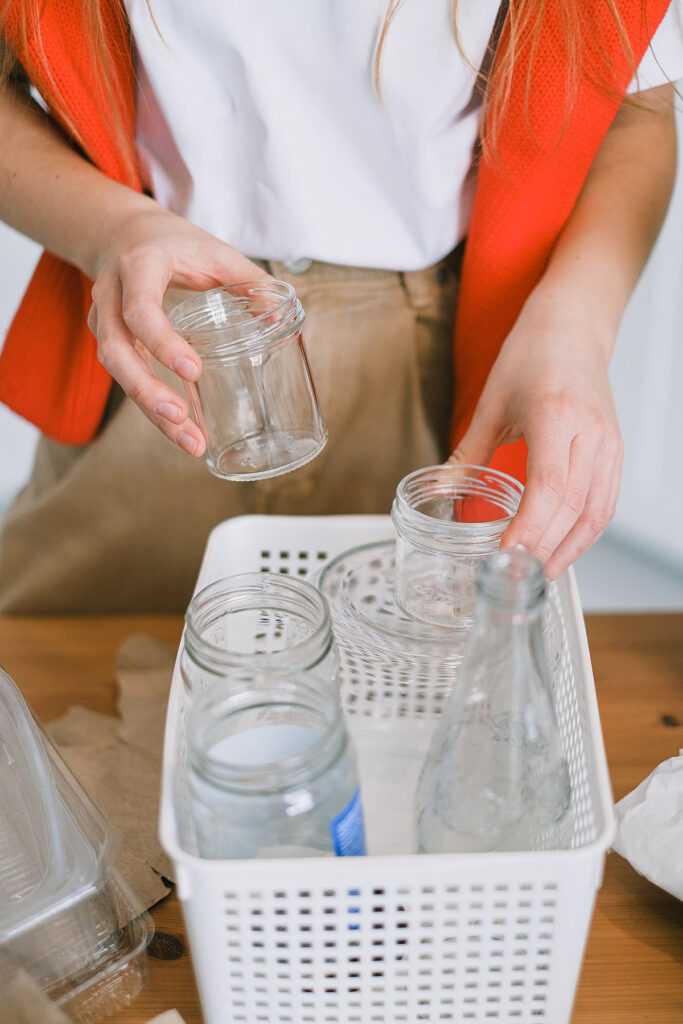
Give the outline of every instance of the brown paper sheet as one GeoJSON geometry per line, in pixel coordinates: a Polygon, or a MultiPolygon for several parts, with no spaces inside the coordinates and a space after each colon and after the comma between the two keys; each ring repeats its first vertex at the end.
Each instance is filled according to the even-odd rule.
{"type": "Polygon", "coordinates": [[[67,763],[92,798],[120,835],[122,848],[116,865],[145,909],[151,907],[170,892],[165,880],[173,880],[173,865],[162,849],[157,835],[158,825],[162,750],[167,701],[176,653],[157,639],[135,634],[123,642],[117,658],[118,705],[121,717],[115,718],[73,705],[60,719],[49,723],[48,727],[67,763]]]}
{"type": "Polygon", "coordinates": [[[58,746],[69,746],[73,737],[84,737],[89,747],[108,747],[116,742],[120,725],[116,718],[73,704],[62,717],[49,723],[49,731],[58,746]]]}

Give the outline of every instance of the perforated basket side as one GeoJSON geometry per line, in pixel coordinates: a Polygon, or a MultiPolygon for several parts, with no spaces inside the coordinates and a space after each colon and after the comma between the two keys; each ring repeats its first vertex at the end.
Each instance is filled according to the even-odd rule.
{"type": "Polygon", "coordinates": [[[261,571],[303,576],[309,575],[317,566],[350,547],[360,544],[393,538],[393,530],[389,516],[379,515],[305,517],[295,516],[241,516],[218,524],[210,534],[197,581],[195,592],[216,579],[236,573],[261,571]]]}
{"type": "MultiPolygon", "coordinates": [[[[539,1021],[567,1023],[594,899],[614,824],[608,777],[578,596],[571,575],[560,581],[553,594],[565,640],[555,671],[556,698],[576,796],[574,849],[554,852],[441,857],[409,856],[263,861],[206,861],[194,856],[189,809],[182,785],[183,732],[182,685],[176,670],[169,707],[164,758],[161,840],[175,862],[206,1024],[237,1024],[318,1022],[362,1024],[378,1021],[539,1021]]],[[[388,517],[248,517],[220,525],[209,543],[197,586],[231,572],[299,566],[321,553],[329,557],[357,544],[391,536],[388,517]]]]}
{"type": "Polygon", "coordinates": [[[350,865],[343,860],[275,863],[257,868],[244,862],[211,866],[196,876],[184,908],[207,1024],[252,1024],[256,1022],[356,1024],[384,1021],[541,1021],[552,1024],[568,1021],[595,891],[594,869],[589,856],[578,856],[571,865],[544,854],[531,863],[524,857],[368,858],[350,865]]]}

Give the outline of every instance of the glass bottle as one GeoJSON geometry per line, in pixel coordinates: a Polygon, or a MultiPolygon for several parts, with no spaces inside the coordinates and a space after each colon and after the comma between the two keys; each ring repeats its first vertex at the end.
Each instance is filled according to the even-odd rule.
{"type": "Polygon", "coordinates": [[[364,824],[354,750],[348,735],[338,695],[304,673],[239,672],[195,699],[188,714],[188,790],[200,857],[233,858],[350,855],[365,854],[364,824]]]}
{"type": "Polygon", "coordinates": [[[426,853],[467,852],[566,848],[571,840],[570,787],[568,768],[557,724],[546,663],[542,630],[545,581],[541,564],[522,548],[499,551],[485,558],[477,582],[478,597],[476,621],[467,645],[459,677],[445,706],[422,769],[416,796],[417,850],[426,853]]]}

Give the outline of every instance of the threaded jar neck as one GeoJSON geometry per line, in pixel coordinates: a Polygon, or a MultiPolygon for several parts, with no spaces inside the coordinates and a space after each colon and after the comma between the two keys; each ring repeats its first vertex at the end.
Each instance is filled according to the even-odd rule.
{"type": "Polygon", "coordinates": [[[239,282],[213,289],[193,296],[183,301],[172,310],[169,317],[175,330],[193,346],[203,360],[229,360],[269,349],[299,330],[304,320],[304,311],[292,286],[284,282],[274,281],[239,282]]]}
{"type": "Polygon", "coordinates": [[[220,672],[230,668],[247,669],[257,658],[263,668],[282,670],[290,668],[311,669],[324,659],[334,644],[329,609],[326,599],[309,582],[275,573],[244,573],[219,580],[207,586],[192,598],[186,613],[184,643],[185,649],[194,662],[210,671],[220,672]]]}
{"type": "Polygon", "coordinates": [[[404,478],[398,486],[392,508],[392,519],[397,536],[417,548],[430,553],[467,554],[486,553],[496,544],[519,506],[523,488],[517,480],[499,471],[473,465],[453,466],[446,464],[417,470],[404,478]]]}

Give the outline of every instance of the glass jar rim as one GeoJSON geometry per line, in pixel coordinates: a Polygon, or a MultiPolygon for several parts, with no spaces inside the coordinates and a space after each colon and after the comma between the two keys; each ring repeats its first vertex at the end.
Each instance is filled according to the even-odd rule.
{"type": "Polygon", "coordinates": [[[237,574],[213,581],[194,595],[186,610],[184,645],[195,662],[208,670],[220,670],[226,667],[247,667],[255,658],[276,658],[284,665],[288,655],[312,668],[325,657],[333,642],[330,613],[327,599],[308,581],[280,573],[257,572],[237,574]],[[207,640],[201,631],[227,610],[234,612],[276,607],[281,611],[289,611],[305,619],[305,612],[310,612],[311,633],[294,646],[277,651],[258,654],[251,652],[230,651],[207,640]]]}
{"type": "MultiPolygon", "coordinates": [[[[226,788],[237,792],[264,793],[280,792],[323,773],[338,756],[347,741],[345,725],[340,702],[331,692],[317,686],[302,672],[255,672],[236,672],[226,684],[222,682],[216,683],[193,702],[188,713],[187,734],[190,763],[208,778],[226,788]],[[317,713],[327,726],[315,741],[299,752],[276,761],[265,761],[245,766],[214,757],[197,742],[201,717],[213,707],[215,711],[211,726],[232,715],[237,715],[262,707],[301,707],[317,713]]],[[[210,725],[201,739],[210,734],[210,725]]]]}
{"type": "Polygon", "coordinates": [[[218,287],[189,297],[178,304],[169,312],[168,317],[174,329],[199,352],[202,358],[224,358],[243,355],[247,351],[251,353],[265,347],[269,347],[298,330],[304,318],[303,310],[293,287],[285,282],[274,280],[262,281],[244,281],[218,287]],[[259,313],[248,313],[250,297],[266,295],[280,297],[273,305],[259,313]],[[227,328],[240,332],[238,337],[230,339],[211,338],[227,328]],[[221,322],[215,319],[216,313],[222,310],[226,318],[221,322]]]}
{"type": "Polygon", "coordinates": [[[523,491],[523,485],[513,477],[499,470],[473,464],[451,465],[447,463],[418,469],[400,480],[392,507],[392,517],[397,534],[404,535],[417,547],[430,551],[434,545],[446,544],[471,550],[472,545],[484,544],[500,535],[516,513],[523,491]],[[480,497],[501,508],[506,514],[495,520],[469,523],[437,518],[421,511],[413,502],[421,494],[420,485],[434,480],[435,488],[431,494],[435,497],[451,497],[455,500],[466,497],[480,497]]]}

